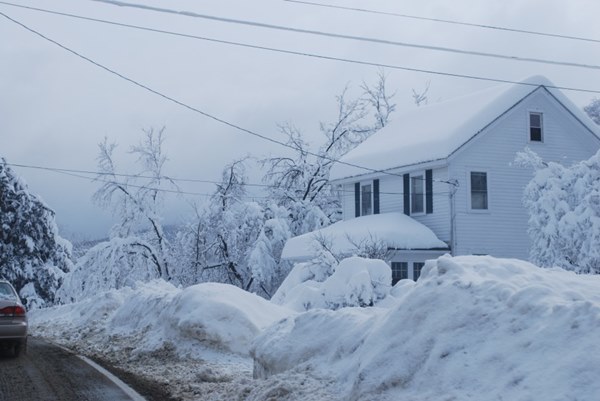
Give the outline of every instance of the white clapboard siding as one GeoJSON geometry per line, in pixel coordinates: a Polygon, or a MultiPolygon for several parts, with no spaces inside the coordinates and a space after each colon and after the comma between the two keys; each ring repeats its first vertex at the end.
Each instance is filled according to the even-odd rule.
{"type": "Polygon", "coordinates": [[[516,153],[528,147],[537,153],[546,161],[556,161],[567,165],[591,157],[598,149],[600,145],[599,140],[594,136],[545,90],[538,90],[502,116],[471,141],[449,158],[449,176],[459,181],[459,188],[455,197],[456,215],[456,234],[453,254],[489,254],[495,256],[528,259],[530,242],[527,232],[528,215],[522,203],[523,190],[532,177],[532,170],[513,165],[516,153]],[[488,175],[488,198],[489,210],[482,212],[470,210],[469,199],[469,180],[471,171],[485,171],[488,175]],[[529,142],[529,112],[543,112],[543,143],[529,142]]]}
{"type": "MultiPolygon", "coordinates": [[[[450,214],[449,185],[443,182],[448,180],[448,171],[447,167],[433,169],[433,213],[410,216],[429,227],[436,235],[442,241],[449,243],[450,239],[450,214]]],[[[380,213],[400,212],[404,212],[403,181],[402,173],[411,173],[411,171],[404,171],[391,175],[384,175],[380,176],[380,213]]],[[[355,217],[355,208],[354,187],[355,183],[343,184],[342,199],[343,219],[347,220],[355,217]]],[[[372,180],[364,180],[360,181],[361,185],[367,184],[372,182],[372,180]]],[[[423,173],[423,169],[415,171],[423,173]]]]}
{"type": "Polygon", "coordinates": [[[429,214],[410,215],[416,220],[430,228],[436,235],[439,239],[449,244],[450,240],[450,186],[443,181],[448,181],[448,167],[434,169],[432,174],[433,182],[433,213],[429,214]]]}

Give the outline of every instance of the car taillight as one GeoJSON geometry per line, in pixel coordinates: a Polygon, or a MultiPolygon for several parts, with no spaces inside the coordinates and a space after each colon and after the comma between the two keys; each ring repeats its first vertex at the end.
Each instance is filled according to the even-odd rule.
{"type": "Polygon", "coordinates": [[[26,312],[25,308],[21,306],[11,306],[0,309],[0,316],[25,316],[26,312]]]}
{"type": "Polygon", "coordinates": [[[26,312],[25,308],[21,306],[15,306],[14,309],[14,316],[25,316],[26,312]]]}

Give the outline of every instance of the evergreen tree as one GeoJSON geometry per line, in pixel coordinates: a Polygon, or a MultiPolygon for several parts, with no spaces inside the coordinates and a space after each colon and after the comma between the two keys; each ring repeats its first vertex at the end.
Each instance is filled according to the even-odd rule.
{"type": "Polygon", "coordinates": [[[40,307],[53,304],[55,300],[55,293],[62,281],[65,272],[69,271],[72,265],[71,258],[71,244],[59,236],[53,212],[39,197],[28,192],[27,186],[21,181],[7,165],[5,160],[1,157],[0,162],[0,277],[9,280],[15,287],[29,308],[40,307]]]}

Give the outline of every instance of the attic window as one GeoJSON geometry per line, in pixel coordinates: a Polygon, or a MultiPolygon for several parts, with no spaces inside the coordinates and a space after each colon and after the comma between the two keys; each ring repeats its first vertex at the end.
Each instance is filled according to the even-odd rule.
{"type": "Polygon", "coordinates": [[[529,123],[530,141],[535,142],[542,142],[543,135],[542,132],[542,113],[530,112],[529,115],[529,123]]]}

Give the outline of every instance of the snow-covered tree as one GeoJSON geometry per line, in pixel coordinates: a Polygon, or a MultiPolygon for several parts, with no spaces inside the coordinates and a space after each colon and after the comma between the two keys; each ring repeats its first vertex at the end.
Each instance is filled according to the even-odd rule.
{"type": "Polygon", "coordinates": [[[30,193],[26,185],[15,174],[2,157],[0,161],[0,277],[9,280],[15,287],[29,308],[40,307],[53,304],[55,300],[55,293],[62,281],[64,274],[72,268],[71,254],[71,244],[59,236],[58,229],[54,219],[54,212],[38,197],[30,193]]]}
{"type": "Polygon", "coordinates": [[[250,290],[256,281],[248,262],[249,255],[261,232],[264,221],[264,216],[262,208],[257,202],[247,200],[245,167],[244,160],[238,160],[225,167],[223,172],[222,179],[212,197],[205,216],[205,226],[210,228],[205,232],[201,233],[207,237],[201,240],[205,245],[204,260],[202,264],[203,280],[230,283],[246,290],[250,290]]]}
{"type": "Polygon", "coordinates": [[[279,128],[287,139],[287,144],[295,150],[291,156],[272,156],[261,161],[266,168],[264,182],[271,187],[271,198],[279,205],[289,208],[293,235],[305,233],[337,221],[340,217],[340,208],[339,199],[329,184],[329,172],[334,163],[344,154],[359,144],[372,134],[387,124],[391,113],[396,109],[391,96],[386,89],[386,76],[380,72],[376,85],[370,86],[364,83],[362,87],[363,93],[361,97],[350,100],[347,87],[336,99],[337,107],[336,117],[332,122],[319,124],[323,142],[317,149],[313,149],[303,138],[302,133],[292,124],[283,124],[279,128]]]}
{"type": "Polygon", "coordinates": [[[595,97],[588,105],[584,107],[584,110],[587,114],[596,124],[600,125],[600,99],[596,98],[595,97]]]}
{"type": "Polygon", "coordinates": [[[168,184],[170,189],[177,188],[174,182],[163,174],[164,165],[167,160],[163,150],[165,128],[158,130],[150,129],[145,131],[139,144],[131,147],[129,153],[137,157],[138,171],[132,174],[119,173],[114,159],[115,143],[109,143],[106,138],[99,145],[98,167],[99,173],[95,180],[101,185],[94,195],[94,199],[99,205],[112,211],[117,218],[117,222],[111,231],[109,240],[101,243],[88,250],[79,260],[72,272],[67,275],[59,293],[60,301],[65,302],[76,301],[98,292],[131,285],[137,280],[147,281],[156,278],[173,279],[170,269],[171,250],[163,229],[161,216],[164,184],[168,184]]]}
{"type": "MultiPolygon", "coordinates": [[[[140,171],[129,175],[118,175],[113,155],[117,145],[113,143],[109,143],[107,139],[99,144],[98,166],[100,170],[97,180],[101,185],[94,195],[94,200],[101,206],[111,210],[117,216],[118,220],[111,233],[111,237],[126,239],[131,253],[138,253],[150,265],[149,269],[157,270],[161,278],[170,279],[169,264],[169,245],[163,230],[161,213],[163,204],[163,183],[167,184],[172,188],[176,188],[175,182],[163,174],[163,169],[167,158],[163,150],[165,128],[158,130],[150,129],[145,131],[142,139],[138,145],[131,147],[130,153],[136,156],[140,171]],[[147,253],[151,256],[146,258],[147,253]]],[[[123,245],[119,241],[119,248],[123,245]]]]}
{"type": "Polygon", "coordinates": [[[600,274],[600,151],[589,159],[576,163],[569,167],[554,162],[546,163],[530,150],[518,154],[517,162],[523,165],[535,167],[535,176],[525,189],[524,203],[529,213],[529,234],[532,240],[531,257],[532,262],[544,267],[557,266],[580,273],[600,274]]]}

